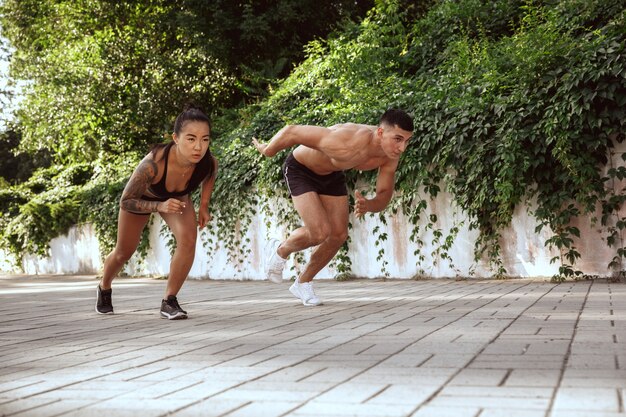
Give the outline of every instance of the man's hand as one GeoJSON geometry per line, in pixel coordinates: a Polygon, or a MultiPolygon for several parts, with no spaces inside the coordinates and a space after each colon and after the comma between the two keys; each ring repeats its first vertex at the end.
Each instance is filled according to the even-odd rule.
{"type": "Polygon", "coordinates": [[[268,144],[262,143],[260,143],[254,136],[252,139],[252,142],[255,147],[262,155],[267,156],[265,153],[266,147],[267,149],[268,144]]]}
{"type": "Polygon", "coordinates": [[[366,207],[368,202],[368,200],[357,190],[355,193],[355,206],[354,213],[356,217],[360,218],[368,211],[366,207]]]}

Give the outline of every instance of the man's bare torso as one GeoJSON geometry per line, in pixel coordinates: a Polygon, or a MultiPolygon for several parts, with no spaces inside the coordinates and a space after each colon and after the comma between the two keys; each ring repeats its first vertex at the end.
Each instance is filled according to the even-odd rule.
{"type": "Polygon", "coordinates": [[[333,172],[351,169],[357,169],[362,171],[376,169],[391,160],[386,156],[374,142],[374,138],[377,126],[347,123],[330,127],[328,131],[334,131],[332,138],[323,142],[319,150],[302,145],[298,146],[293,153],[296,160],[319,175],[325,175],[333,172]]]}

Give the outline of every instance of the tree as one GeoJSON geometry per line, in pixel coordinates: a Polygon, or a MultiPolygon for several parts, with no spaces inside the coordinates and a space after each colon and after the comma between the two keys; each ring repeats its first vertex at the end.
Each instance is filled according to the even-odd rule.
{"type": "Polygon", "coordinates": [[[135,150],[145,150],[148,144],[160,141],[171,128],[172,120],[185,102],[193,101],[212,114],[221,108],[235,106],[243,99],[259,95],[272,79],[285,74],[284,68],[301,57],[301,45],[316,36],[323,36],[341,19],[365,11],[367,2],[360,3],[338,0],[319,4],[311,0],[268,2],[196,1],[192,0],[123,2],[107,0],[55,0],[37,1],[7,0],[0,9],[3,33],[16,49],[11,62],[15,77],[32,81],[17,114],[22,133],[21,149],[31,152],[44,148],[49,149],[58,163],[87,161],[135,150]]]}

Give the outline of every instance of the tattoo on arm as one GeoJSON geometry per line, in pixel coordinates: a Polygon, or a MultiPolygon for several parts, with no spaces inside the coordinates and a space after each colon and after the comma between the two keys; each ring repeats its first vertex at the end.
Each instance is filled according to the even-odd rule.
{"type": "Polygon", "coordinates": [[[148,159],[140,163],[132,175],[125,187],[121,199],[121,208],[128,211],[143,213],[157,212],[158,201],[150,201],[142,200],[141,197],[157,175],[158,171],[157,164],[152,160],[148,159]]]}

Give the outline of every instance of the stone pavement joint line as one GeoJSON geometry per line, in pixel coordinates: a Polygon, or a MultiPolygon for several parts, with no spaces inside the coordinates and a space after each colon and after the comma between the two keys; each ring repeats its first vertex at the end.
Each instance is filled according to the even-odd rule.
{"type": "Polygon", "coordinates": [[[626,417],[626,285],[599,280],[556,284],[538,280],[425,280],[360,280],[341,282],[320,279],[315,288],[326,304],[319,307],[304,307],[288,292],[288,286],[252,281],[187,281],[178,298],[191,317],[187,320],[169,321],[158,318],[165,282],[146,278],[120,278],[113,285],[114,316],[101,316],[94,313],[95,276],[0,276],[0,312],[4,313],[0,333],[0,416],[35,417],[135,416],[139,417],[242,416],[282,416],[535,417],[626,417]]]}

